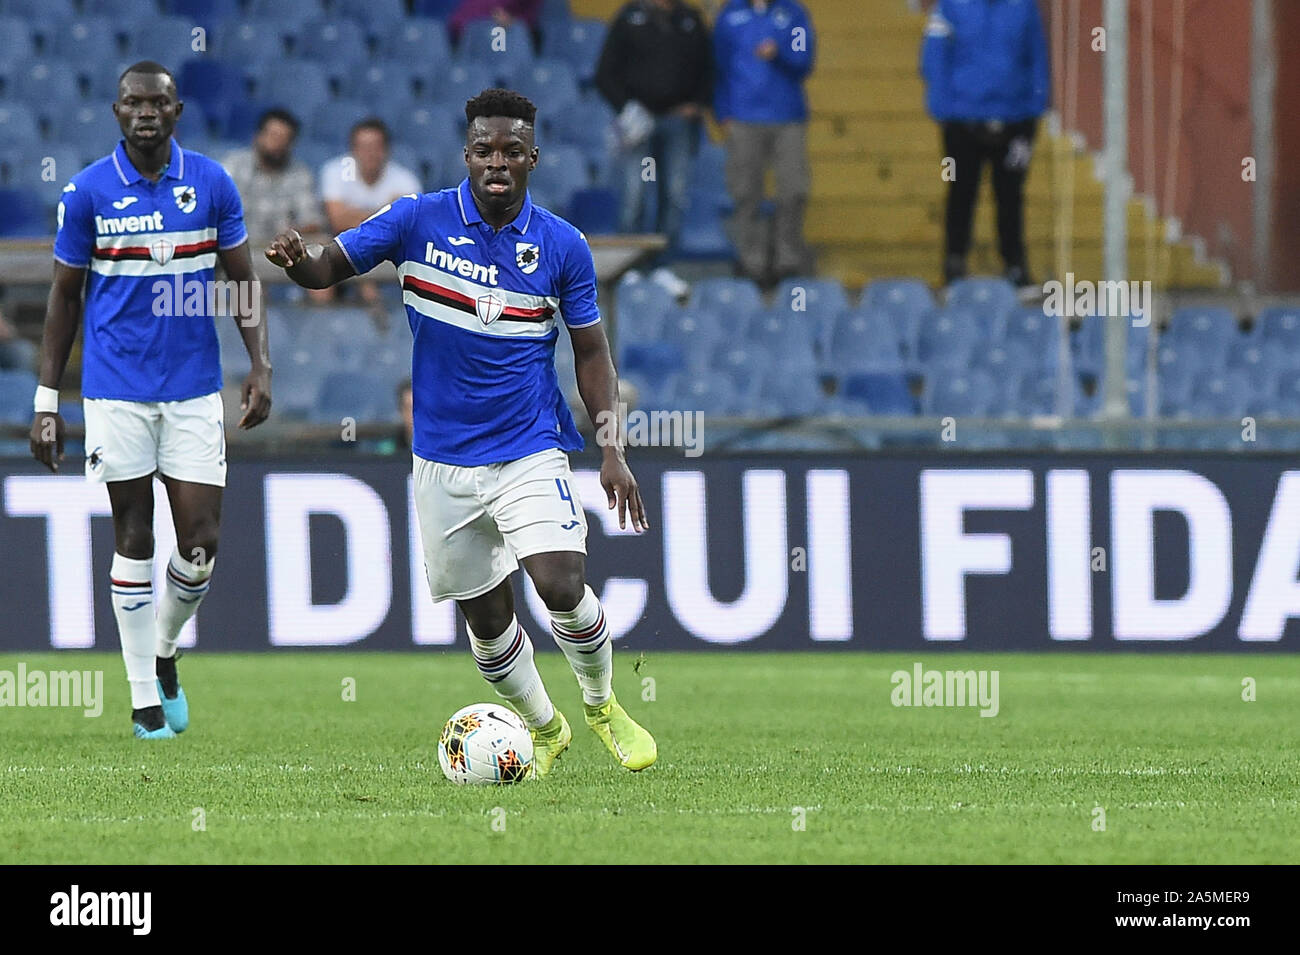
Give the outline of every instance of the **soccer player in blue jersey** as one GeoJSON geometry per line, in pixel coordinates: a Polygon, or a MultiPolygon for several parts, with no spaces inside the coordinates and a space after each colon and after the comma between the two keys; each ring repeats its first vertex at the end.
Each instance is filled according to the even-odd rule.
{"type": "MultiPolygon", "coordinates": [[[[473,654],[483,676],[518,712],[533,732],[536,773],[544,777],[572,739],[571,727],[549,698],[534,663],[532,643],[516,619],[509,575],[522,563],[550,613],[552,632],[581,686],[587,722],[621,766],[638,771],[655,762],[654,738],[627,715],[612,693],[612,647],[602,606],[585,579],[586,518],[572,481],[566,454],[584,445],[559,388],[553,357],[561,322],[568,328],[581,396],[593,421],[614,415],[618,384],[597,307],[595,266],[584,236],[568,222],[531,202],[526,183],[539,158],[534,141],[535,105],[513,91],[490,89],[467,102],[466,178],[457,188],[399,198],[324,247],[307,248],[296,231],[281,233],[266,250],[267,257],[304,288],[324,288],[369,271],[383,259],[396,264],[413,337],[414,493],[432,599],[454,599],[465,617],[473,654]]],[[[649,529],[642,500],[619,441],[604,447],[600,478],[611,508],[617,507],[621,526],[649,529]]]]}
{"type": "Polygon", "coordinates": [[[171,135],[183,108],[171,72],[153,61],[142,61],[122,73],[113,109],[124,135],[112,153],[79,172],[64,189],[59,207],[53,283],[48,301],[31,442],[34,457],[55,472],[64,454],[64,421],[58,413],[58,390],[76,333],[84,318],[82,393],[84,399],[86,478],[106,482],[114,524],[115,552],[110,573],[112,602],[131,691],[133,733],[143,739],[171,738],[189,726],[188,703],[179,683],[175,657],[179,631],[201,604],[213,570],[226,468],[220,361],[212,306],[233,301],[237,321],[253,367],[243,383],[240,428],[251,428],[268,418],[271,400],[266,330],[261,320],[240,199],[233,181],[216,161],[181,148],[171,135]],[[167,491],[177,538],[156,608],[153,584],[153,474],[158,473],[167,491]],[[210,294],[217,260],[239,293],[221,298],[210,294]]]}

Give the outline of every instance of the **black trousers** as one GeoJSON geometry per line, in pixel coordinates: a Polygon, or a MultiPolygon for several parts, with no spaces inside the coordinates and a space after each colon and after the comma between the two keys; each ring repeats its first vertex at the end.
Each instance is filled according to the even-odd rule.
{"type": "Polygon", "coordinates": [[[946,207],[945,279],[952,279],[965,274],[965,263],[970,248],[974,211],[984,163],[990,163],[996,204],[999,249],[1006,271],[1018,270],[1021,276],[1027,273],[1023,218],[1023,193],[1037,120],[1029,119],[1008,124],[958,121],[946,122],[942,126],[945,157],[954,160],[946,207]]]}

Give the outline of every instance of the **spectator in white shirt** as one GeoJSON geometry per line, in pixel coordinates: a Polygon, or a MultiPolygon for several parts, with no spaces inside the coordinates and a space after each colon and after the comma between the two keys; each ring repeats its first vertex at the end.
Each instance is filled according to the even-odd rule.
{"type": "MultiPolygon", "coordinates": [[[[386,124],[378,118],[368,117],[355,124],[350,131],[350,153],[330,160],[322,166],[320,186],[329,227],[335,235],[356,226],[376,211],[400,196],[423,191],[420,181],[413,172],[394,162],[389,161],[390,137],[386,124]]],[[[380,301],[379,289],[374,282],[357,282],[362,299],[372,305],[380,301]]]]}

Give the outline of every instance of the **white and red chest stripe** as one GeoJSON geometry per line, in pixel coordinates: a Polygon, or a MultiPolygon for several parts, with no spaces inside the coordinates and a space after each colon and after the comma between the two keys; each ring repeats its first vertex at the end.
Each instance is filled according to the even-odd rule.
{"type": "Polygon", "coordinates": [[[413,260],[406,260],[398,268],[404,304],[424,316],[474,332],[503,337],[541,338],[549,334],[561,316],[558,296],[517,292],[481,284],[413,260]]]}

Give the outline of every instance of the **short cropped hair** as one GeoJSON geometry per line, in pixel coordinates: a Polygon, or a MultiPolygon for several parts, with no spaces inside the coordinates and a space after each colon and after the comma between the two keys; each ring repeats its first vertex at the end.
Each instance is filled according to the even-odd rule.
{"type": "Polygon", "coordinates": [[[531,125],[535,123],[537,108],[529,99],[514,91],[500,88],[486,89],[466,102],[465,112],[467,124],[472,124],[477,117],[503,117],[519,119],[531,125]]]}

